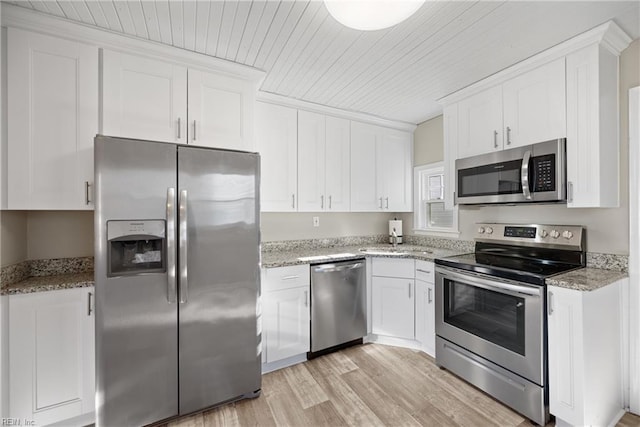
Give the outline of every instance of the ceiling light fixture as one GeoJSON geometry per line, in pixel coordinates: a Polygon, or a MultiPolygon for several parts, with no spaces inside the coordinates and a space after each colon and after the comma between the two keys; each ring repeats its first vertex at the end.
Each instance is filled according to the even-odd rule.
{"type": "Polygon", "coordinates": [[[339,22],[348,27],[359,30],[369,31],[382,29],[391,27],[407,19],[421,7],[425,0],[324,0],[325,5],[330,14],[339,22]]]}

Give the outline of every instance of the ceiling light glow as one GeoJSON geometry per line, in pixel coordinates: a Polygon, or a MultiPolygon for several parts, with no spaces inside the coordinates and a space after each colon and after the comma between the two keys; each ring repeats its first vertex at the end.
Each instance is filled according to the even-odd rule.
{"type": "Polygon", "coordinates": [[[412,15],[421,7],[425,0],[324,0],[325,5],[330,14],[339,22],[348,27],[359,30],[369,31],[382,29],[391,27],[403,21],[412,15]]]}

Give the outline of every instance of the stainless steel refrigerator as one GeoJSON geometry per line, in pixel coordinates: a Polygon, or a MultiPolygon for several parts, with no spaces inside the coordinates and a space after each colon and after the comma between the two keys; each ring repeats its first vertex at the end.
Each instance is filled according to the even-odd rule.
{"type": "Polygon", "coordinates": [[[259,395],[261,385],[259,332],[257,326],[260,248],[259,221],[259,158],[258,154],[165,143],[98,136],[95,140],[95,195],[96,360],[97,376],[96,413],[98,426],[138,426],[197,411],[220,403],[259,395]]]}

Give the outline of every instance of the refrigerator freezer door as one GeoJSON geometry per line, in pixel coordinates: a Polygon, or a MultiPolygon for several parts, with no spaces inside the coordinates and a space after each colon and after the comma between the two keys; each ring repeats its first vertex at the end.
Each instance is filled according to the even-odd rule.
{"type": "Polygon", "coordinates": [[[181,296],[187,296],[186,301],[179,304],[179,331],[180,413],[185,414],[238,397],[249,396],[261,387],[260,355],[256,316],[259,285],[259,156],[252,154],[179,146],[178,151],[178,194],[187,191],[186,205],[179,210],[182,215],[186,212],[186,218],[180,218],[181,228],[185,225],[188,233],[187,262],[186,271],[181,270],[179,284],[181,296]],[[189,289],[183,289],[186,279],[189,289]]]}
{"type": "MultiPolygon", "coordinates": [[[[178,414],[178,368],[177,304],[172,296],[167,274],[171,267],[165,265],[155,271],[138,274],[113,274],[107,278],[110,244],[107,234],[107,222],[125,224],[133,240],[139,240],[141,235],[150,233],[139,228],[150,221],[163,227],[166,221],[168,188],[176,188],[176,145],[103,137],[96,137],[95,144],[96,202],[95,221],[96,239],[95,243],[97,388],[96,403],[98,426],[132,426],[145,425],[178,414]]],[[[139,253],[131,254],[131,259],[147,254],[143,238],[142,243],[129,245],[139,253]]],[[[156,244],[152,249],[156,251],[165,250],[165,244],[156,244]]]]}

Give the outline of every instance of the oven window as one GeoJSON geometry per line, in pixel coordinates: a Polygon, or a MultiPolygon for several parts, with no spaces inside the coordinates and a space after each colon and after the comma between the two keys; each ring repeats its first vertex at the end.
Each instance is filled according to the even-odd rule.
{"type": "Polygon", "coordinates": [[[525,355],[525,302],[524,298],[514,296],[450,280],[445,278],[444,295],[444,322],[519,354],[525,355]]]}
{"type": "Polygon", "coordinates": [[[522,159],[473,168],[463,169],[458,171],[458,187],[459,197],[506,194],[515,194],[522,193],[521,174],[522,159]]]}

